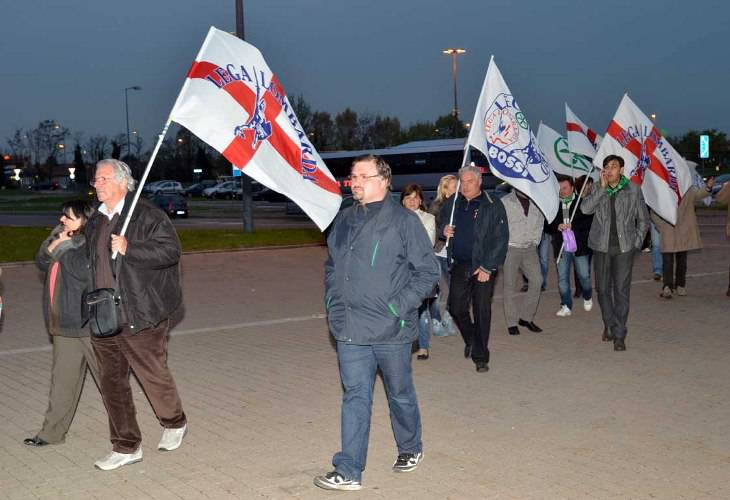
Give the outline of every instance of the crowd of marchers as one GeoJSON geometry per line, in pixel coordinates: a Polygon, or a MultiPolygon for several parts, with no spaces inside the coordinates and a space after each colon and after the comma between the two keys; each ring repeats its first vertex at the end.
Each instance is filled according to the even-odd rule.
{"type": "MultiPolygon", "coordinates": [[[[333,470],[314,479],[314,484],[326,489],[359,491],[367,457],[374,378],[379,370],[384,380],[397,452],[393,472],[413,472],[424,458],[419,407],[412,375],[412,358],[424,363],[431,357],[431,336],[462,335],[465,358],[471,358],[478,373],[489,372],[489,342],[495,286],[501,283],[507,334],[521,335],[520,327],[537,334],[543,331],[534,321],[542,293],[546,290],[550,255],[556,263],[559,298],[556,316],[570,318],[579,297],[586,312],[594,310],[594,291],[603,322],[601,340],[613,343],[614,351],[625,351],[634,258],[651,232],[652,269],[663,299],[687,295],[687,252],[702,248],[694,203],[711,195],[714,178],[691,188],[682,198],[674,225],[647,209],[640,187],[624,176],[624,159],[613,154],[604,158],[598,179],[559,177],[559,207],[555,220],[547,220],[531,199],[516,189],[500,198],[483,190],[481,169],[468,166],[441,179],[435,200],[426,208],[423,190],[413,183],[403,189],[398,203],[389,193],[392,176],[389,165],[380,157],[369,155],[354,159],[349,179],[355,203],[341,210],[332,223],[327,237],[328,257],[324,267],[326,320],[335,344],[342,388],[341,449],[332,457],[333,470]]],[[[142,461],[142,443],[129,378],[134,371],[163,429],[157,449],[168,452],[180,447],[189,427],[176,384],[166,361],[170,318],[182,303],[179,267],[182,247],[168,216],[143,198],[134,206],[135,181],[127,164],[117,160],[101,160],[91,182],[100,203],[96,208],[82,201],[64,203],[59,224],[37,250],[37,264],[46,274],[43,299],[43,316],[54,343],[49,403],[41,429],[23,443],[36,447],[63,443],[75,414],[88,368],[101,394],[109,420],[111,452],[94,464],[103,471],[142,461]],[[89,335],[88,292],[112,289],[119,300],[120,328],[111,335],[89,335]],[[131,210],[128,228],[121,230],[131,210]]],[[[730,203],[729,182],[715,196],[719,203],[730,203]]],[[[730,239],[730,208],[726,232],[730,239]]]]}

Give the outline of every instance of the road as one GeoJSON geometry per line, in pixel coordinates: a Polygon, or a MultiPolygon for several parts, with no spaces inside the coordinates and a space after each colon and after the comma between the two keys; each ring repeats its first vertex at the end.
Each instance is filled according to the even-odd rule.
{"type": "MultiPolygon", "coordinates": [[[[459,337],[434,338],[430,360],[412,363],[423,418],[425,459],[418,471],[397,475],[389,470],[396,454],[381,380],[377,380],[364,491],[345,496],[366,499],[426,498],[431,499],[730,499],[730,433],[726,432],[730,407],[727,311],[730,301],[725,295],[730,254],[722,232],[703,228],[706,249],[689,257],[688,297],[660,300],[658,283],[652,281],[649,255],[636,257],[626,353],[617,353],[601,340],[600,311],[577,308],[571,318],[555,317],[559,302],[553,268],[535,320],[545,331],[540,334],[507,335],[502,312],[503,286],[498,282],[493,309],[490,372],[480,375],[463,355],[459,337]]],[[[93,469],[92,463],[109,452],[108,429],[103,405],[94,384],[88,379],[66,444],[35,449],[22,445],[22,439],[38,431],[47,403],[51,354],[40,311],[41,279],[32,264],[7,266],[3,273],[4,322],[0,330],[0,498],[103,498],[166,499],[330,499],[337,495],[314,488],[311,478],[330,469],[329,460],[339,446],[341,388],[335,355],[324,318],[322,268],[324,247],[184,255],[182,263],[185,306],[170,342],[169,356],[191,429],[180,450],[162,454],[154,448],[162,431],[140,388],[133,386],[143,439],[144,461],[107,474],[93,469]]]]}

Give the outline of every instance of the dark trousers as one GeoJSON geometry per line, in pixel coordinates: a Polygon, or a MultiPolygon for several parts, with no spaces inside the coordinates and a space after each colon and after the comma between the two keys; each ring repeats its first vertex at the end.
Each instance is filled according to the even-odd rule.
{"type": "Polygon", "coordinates": [[[671,253],[662,253],[663,277],[663,286],[667,286],[671,289],[675,289],[678,287],[685,287],[686,283],[687,259],[687,251],[671,253]]]}
{"type": "Polygon", "coordinates": [[[186,419],[174,380],[167,364],[167,339],[169,328],[169,319],[154,327],[135,334],[126,326],[118,336],[101,339],[92,337],[92,344],[99,364],[99,378],[101,393],[108,415],[111,440],[114,451],[121,453],[133,453],[140,446],[142,437],[136,418],[136,414],[130,382],[130,369],[134,372],[144,391],[161,425],[166,428],[180,428],[186,424],[186,419]]]}
{"type": "Polygon", "coordinates": [[[452,267],[451,272],[449,299],[449,310],[466,344],[471,346],[471,357],[474,362],[489,362],[490,355],[488,345],[491,323],[491,309],[496,273],[492,273],[489,281],[482,283],[478,282],[476,276],[472,274],[472,268],[471,263],[456,262],[452,267]],[[469,309],[473,311],[473,321],[469,309]]]}
{"type": "Polygon", "coordinates": [[[618,339],[626,338],[627,330],[626,325],[629,312],[630,291],[634,252],[616,253],[607,253],[595,251],[593,257],[597,297],[601,310],[604,326],[618,339]]]}

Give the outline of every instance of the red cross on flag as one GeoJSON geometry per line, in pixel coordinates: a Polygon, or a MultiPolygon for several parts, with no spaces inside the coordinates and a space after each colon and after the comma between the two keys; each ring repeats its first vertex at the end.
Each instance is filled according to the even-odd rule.
{"type": "Polygon", "coordinates": [[[594,165],[600,169],[604,158],[610,154],[620,155],[625,161],[624,174],[634,182],[642,186],[642,192],[648,206],[672,225],[676,224],[677,208],[682,197],[692,184],[691,174],[685,161],[661,134],[654,124],[636,105],[629,97],[625,94],[594,158],[594,165]]]}
{"type": "Polygon", "coordinates": [[[192,66],[180,94],[170,115],[170,119],[184,126],[205,142],[225,156],[234,166],[267,187],[285,195],[298,204],[323,231],[328,226],[339,210],[341,199],[339,185],[327,168],[300,124],[280,82],[270,69],[258,49],[242,40],[212,26],[192,66]]]}
{"type": "Polygon", "coordinates": [[[567,140],[569,149],[572,153],[581,154],[590,158],[594,157],[602,138],[596,132],[591,129],[574,114],[566,102],[565,104],[567,140]]]}

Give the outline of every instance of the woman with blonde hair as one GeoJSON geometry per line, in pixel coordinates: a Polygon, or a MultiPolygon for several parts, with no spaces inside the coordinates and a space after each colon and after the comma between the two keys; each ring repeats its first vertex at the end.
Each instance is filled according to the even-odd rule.
{"type": "MultiPolygon", "coordinates": [[[[448,295],[449,273],[449,268],[447,260],[447,255],[446,242],[441,235],[436,241],[434,248],[437,258],[441,267],[441,278],[438,286],[439,290],[438,296],[438,300],[432,302],[430,311],[431,313],[434,335],[439,336],[443,336],[454,335],[458,333],[452,318],[446,307],[448,295]],[[440,312],[443,307],[443,313],[440,312]]],[[[437,195],[429,207],[428,211],[436,217],[436,227],[441,227],[439,218],[441,210],[447,199],[456,193],[457,183],[457,175],[448,174],[441,177],[437,190],[437,195]]]]}

